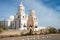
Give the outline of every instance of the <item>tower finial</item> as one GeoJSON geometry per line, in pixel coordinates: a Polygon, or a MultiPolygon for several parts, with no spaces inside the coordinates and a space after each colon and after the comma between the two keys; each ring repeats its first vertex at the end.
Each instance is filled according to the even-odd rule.
{"type": "Polygon", "coordinates": [[[22,1],[21,1],[19,6],[23,6],[23,5],[22,1]]]}
{"type": "Polygon", "coordinates": [[[19,3],[22,4],[22,1],[19,3]]]}
{"type": "Polygon", "coordinates": [[[25,9],[23,4],[21,0],[20,2],[19,7],[20,11],[21,9],[24,10],[25,9]]]}

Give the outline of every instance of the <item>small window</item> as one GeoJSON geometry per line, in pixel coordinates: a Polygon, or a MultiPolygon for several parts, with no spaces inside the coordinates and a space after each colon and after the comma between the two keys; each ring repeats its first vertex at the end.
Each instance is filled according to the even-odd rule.
{"type": "Polygon", "coordinates": [[[37,26],[34,27],[37,28],[37,26]]]}
{"type": "Polygon", "coordinates": [[[24,26],[25,27],[26,27],[25,23],[24,26]]]}
{"type": "Polygon", "coordinates": [[[24,16],[23,17],[24,19],[24,16]]]}

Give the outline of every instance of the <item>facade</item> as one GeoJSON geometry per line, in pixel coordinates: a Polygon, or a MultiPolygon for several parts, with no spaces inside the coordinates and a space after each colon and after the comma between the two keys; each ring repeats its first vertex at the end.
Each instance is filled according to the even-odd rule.
{"type": "Polygon", "coordinates": [[[13,20],[9,21],[11,20],[7,21],[9,26],[9,28],[13,29],[17,29],[24,30],[30,29],[35,30],[33,29],[38,27],[38,20],[36,16],[35,15],[35,10],[29,10],[29,15],[27,16],[25,12],[25,8],[22,2],[21,2],[19,6],[18,7],[18,13],[14,16],[13,20]]]}
{"type": "Polygon", "coordinates": [[[36,29],[38,25],[38,20],[35,15],[35,11],[34,10],[30,10],[29,13],[27,23],[27,29],[31,29],[31,27],[33,31],[35,27],[36,29]]]}

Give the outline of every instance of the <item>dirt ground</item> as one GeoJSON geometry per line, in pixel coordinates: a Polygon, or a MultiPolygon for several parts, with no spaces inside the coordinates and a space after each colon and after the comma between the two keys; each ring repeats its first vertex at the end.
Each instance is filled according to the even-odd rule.
{"type": "Polygon", "coordinates": [[[34,35],[26,36],[14,37],[5,38],[1,38],[0,40],[60,40],[60,34],[49,34],[47,35],[34,35]]]}

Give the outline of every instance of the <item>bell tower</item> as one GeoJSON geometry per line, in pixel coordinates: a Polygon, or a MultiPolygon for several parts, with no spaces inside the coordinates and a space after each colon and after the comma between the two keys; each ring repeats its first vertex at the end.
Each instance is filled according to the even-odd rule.
{"type": "Polygon", "coordinates": [[[17,25],[19,25],[19,28],[23,28],[24,26],[25,24],[26,26],[26,19],[25,8],[22,2],[21,1],[18,7],[18,11],[17,15],[18,23],[17,25]]]}
{"type": "Polygon", "coordinates": [[[21,12],[25,12],[25,9],[22,2],[21,1],[18,7],[18,12],[23,13],[21,12]]]}
{"type": "Polygon", "coordinates": [[[34,20],[33,15],[34,17],[35,11],[34,10],[30,10],[29,13],[27,24],[27,28],[29,31],[31,28],[33,32],[34,29],[34,20]]]}

